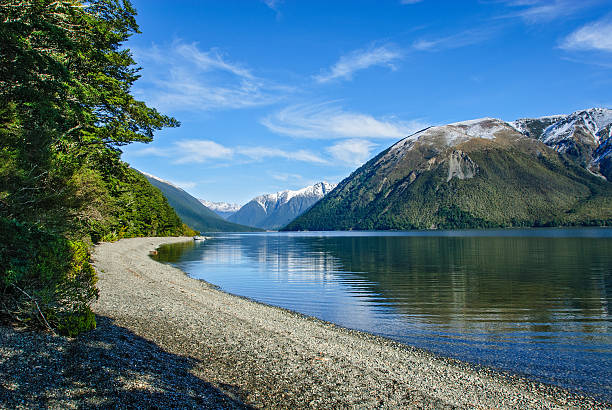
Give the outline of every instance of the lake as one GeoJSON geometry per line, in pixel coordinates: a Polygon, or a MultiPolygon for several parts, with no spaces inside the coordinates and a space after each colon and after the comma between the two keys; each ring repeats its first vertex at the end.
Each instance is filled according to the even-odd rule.
{"type": "Polygon", "coordinates": [[[612,228],[558,229],[541,229],[393,232],[327,232],[216,234],[211,240],[160,247],[158,259],[176,266],[193,276],[218,286],[224,291],[313,316],[349,328],[365,331],[461,360],[508,371],[612,401],[612,228]]]}

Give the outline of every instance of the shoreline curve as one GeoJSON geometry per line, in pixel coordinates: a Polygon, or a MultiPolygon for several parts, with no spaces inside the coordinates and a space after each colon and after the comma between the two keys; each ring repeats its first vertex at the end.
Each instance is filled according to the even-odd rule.
{"type": "Polygon", "coordinates": [[[99,274],[100,299],[93,307],[96,313],[110,318],[118,325],[126,328],[172,353],[196,359],[193,374],[248,405],[259,407],[468,407],[503,408],[534,407],[545,408],[576,407],[587,408],[608,407],[594,399],[525,378],[443,357],[371,334],[348,329],[285,309],[256,302],[248,298],[229,294],[204,281],[192,278],[180,269],[154,261],[148,254],[163,244],[192,240],[188,238],[133,238],[95,246],[94,261],[99,274]],[[225,391],[223,386],[232,386],[232,392],[225,391]]]}

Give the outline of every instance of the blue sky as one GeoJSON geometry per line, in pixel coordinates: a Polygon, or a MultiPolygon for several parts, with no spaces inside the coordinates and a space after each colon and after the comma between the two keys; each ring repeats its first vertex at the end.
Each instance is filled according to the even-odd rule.
{"type": "Polygon", "coordinates": [[[142,34],[136,35],[126,44],[143,70],[133,92],[138,98],[181,121],[182,127],[158,132],[153,143],[125,146],[123,158],[136,168],[176,183],[198,198],[242,204],[259,194],[299,188],[323,180],[336,184],[368,159],[398,140],[427,126],[483,117],[494,117],[506,120],[571,112],[587,107],[612,107],[612,0],[481,0],[477,1],[391,0],[387,1],[277,0],[133,0],[142,34]]]}

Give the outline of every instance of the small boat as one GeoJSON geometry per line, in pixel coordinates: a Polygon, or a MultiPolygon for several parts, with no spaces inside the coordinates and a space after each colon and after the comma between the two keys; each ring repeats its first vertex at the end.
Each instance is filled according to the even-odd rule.
{"type": "Polygon", "coordinates": [[[206,240],[206,237],[202,236],[194,236],[193,239],[195,241],[202,241],[206,240]]]}

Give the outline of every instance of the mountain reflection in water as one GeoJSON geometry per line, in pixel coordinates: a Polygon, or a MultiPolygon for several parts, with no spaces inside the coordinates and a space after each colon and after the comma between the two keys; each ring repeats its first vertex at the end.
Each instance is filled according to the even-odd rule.
{"type": "Polygon", "coordinates": [[[219,286],[225,291],[318,317],[346,327],[367,331],[450,356],[523,374],[547,382],[586,392],[612,401],[612,317],[609,310],[612,299],[612,229],[551,229],[536,230],[393,233],[362,232],[314,233],[220,234],[205,242],[179,244],[160,248],[159,259],[176,265],[191,275],[219,286]]]}

